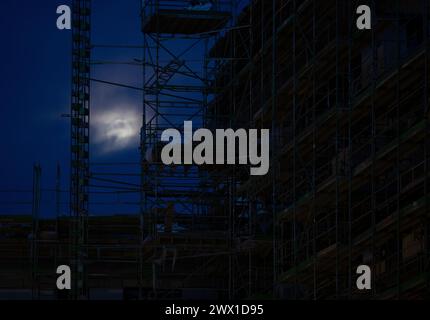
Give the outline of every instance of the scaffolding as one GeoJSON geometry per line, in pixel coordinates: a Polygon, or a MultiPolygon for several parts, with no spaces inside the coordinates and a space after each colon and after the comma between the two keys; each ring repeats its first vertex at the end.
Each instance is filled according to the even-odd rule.
{"type": "Polygon", "coordinates": [[[375,15],[371,32],[358,32],[355,27],[355,1],[274,1],[253,1],[241,6],[230,1],[210,3],[210,8],[194,10],[187,1],[143,1],[142,8],[144,95],[144,123],[141,134],[141,202],[139,266],[140,297],[176,298],[191,288],[213,288],[230,298],[259,298],[332,299],[359,298],[365,295],[354,288],[355,266],[368,263],[376,273],[372,297],[419,295],[425,286],[426,252],[424,248],[426,231],[427,181],[428,31],[428,3],[420,0],[406,5],[398,0],[395,7],[382,1],[368,3],[375,15]],[[271,128],[271,171],[266,177],[250,177],[246,166],[205,166],[163,165],[160,158],[162,148],[161,133],[170,128],[182,129],[183,122],[193,120],[196,127],[215,128],[271,128]],[[416,270],[417,279],[409,279],[410,270],[416,270]]]}
{"type": "MultiPolygon", "coordinates": [[[[266,178],[254,177],[241,181],[238,191],[247,196],[249,208],[254,194],[266,213],[273,213],[273,281],[264,280],[272,288],[274,297],[300,299],[336,299],[370,297],[355,288],[355,269],[360,264],[370,264],[375,275],[371,297],[378,298],[420,296],[428,288],[426,272],[427,259],[428,197],[427,149],[428,145],[428,1],[401,2],[371,1],[367,3],[374,11],[372,31],[360,32],[355,27],[355,8],[363,3],[355,1],[255,1],[251,2],[253,63],[236,71],[231,83],[238,83],[241,78],[251,77],[251,99],[238,114],[244,115],[247,108],[251,108],[250,123],[252,127],[272,128],[272,172],[266,178]]],[[[250,260],[248,271],[250,275],[256,264],[250,260]]],[[[241,125],[249,117],[242,117],[235,122],[241,125]]]]}
{"type": "MultiPolygon", "coordinates": [[[[257,61],[264,51],[255,44],[260,40],[259,34],[260,28],[271,28],[269,23],[271,17],[265,14],[263,23],[263,8],[267,8],[272,3],[266,2],[258,5],[253,3],[247,4],[235,20],[236,26],[219,38],[210,50],[210,57],[220,63],[219,71],[214,78],[215,85],[218,89],[210,103],[206,116],[206,126],[214,130],[218,128],[249,129],[271,129],[255,119],[254,115],[262,104],[259,97],[260,91],[260,85],[271,86],[267,81],[267,77],[262,77],[262,64],[269,74],[272,69],[271,51],[264,50],[265,57],[264,61],[257,61]]],[[[261,179],[253,179],[252,183],[247,185],[246,181],[249,177],[249,167],[244,165],[226,167],[221,170],[217,167],[217,172],[223,176],[228,177],[229,186],[225,194],[225,200],[229,205],[228,215],[229,219],[228,231],[231,239],[231,255],[227,269],[229,273],[229,285],[228,289],[230,298],[265,298],[270,297],[273,287],[272,236],[273,225],[271,199],[273,193],[264,191],[260,193],[256,190],[263,187],[261,179]]]]}
{"type": "MultiPolygon", "coordinates": [[[[253,230],[269,225],[268,237],[262,239],[254,232],[249,233],[247,241],[254,240],[247,259],[236,257],[242,263],[235,274],[238,280],[237,288],[249,286],[247,292],[237,290],[238,297],[252,297],[252,286],[258,287],[256,292],[274,297],[302,299],[338,299],[367,296],[355,289],[355,267],[368,263],[377,274],[371,297],[408,297],[408,293],[418,295],[426,286],[426,239],[427,186],[428,65],[428,1],[407,2],[397,1],[395,6],[383,1],[367,2],[375,14],[371,32],[360,32],[355,27],[357,1],[291,1],[253,1],[243,13],[251,25],[251,41],[245,45],[251,54],[249,61],[232,62],[234,73],[221,73],[225,79],[215,100],[213,113],[228,120],[219,127],[271,128],[272,167],[269,176],[249,178],[238,172],[234,175],[239,188],[233,197],[238,201],[230,217],[253,230]],[[273,261],[264,261],[268,253],[273,253],[273,261]],[[411,270],[415,270],[416,279],[409,279],[411,270]],[[264,276],[257,276],[259,266],[264,276]]],[[[234,228],[234,238],[241,242],[240,228],[234,228]]],[[[234,53],[239,54],[240,44],[232,43],[234,53]]],[[[224,42],[220,41],[214,48],[223,48],[224,42]]]]}
{"type": "Polygon", "coordinates": [[[76,300],[87,296],[85,263],[87,239],[87,221],[89,213],[89,185],[90,169],[89,165],[90,131],[90,80],[91,58],[91,0],[74,0],[72,4],[73,15],[72,20],[72,37],[73,41],[72,64],[71,139],[71,166],[70,189],[70,212],[72,220],[72,229],[70,233],[71,257],[72,268],[74,276],[73,295],[76,300]]]}
{"type": "MultiPolygon", "coordinates": [[[[229,223],[228,206],[223,209],[222,204],[228,205],[229,200],[223,200],[231,182],[228,176],[212,171],[208,168],[191,165],[177,165],[165,166],[159,158],[164,145],[161,141],[162,132],[167,129],[178,129],[181,133],[185,121],[192,121],[195,129],[202,127],[205,122],[210,99],[218,88],[213,80],[223,64],[209,56],[210,45],[233,26],[236,5],[236,1],[209,1],[194,5],[187,1],[142,1],[142,28],[144,36],[144,125],[142,129],[141,149],[142,155],[142,219],[145,232],[145,246],[152,248],[142,260],[147,267],[141,270],[152,270],[152,277],[148,278],[148,274],[142,276],[152,288],[154,296],[160,298],[180,297],[181,293],[199,295],[191,292],[199,287],[207,290],[207,294],[217,297],[227,296],[228,278],[224,265],[231,259],[232,238],[228,228],[229,223]]],[[[193,144],[185,137],[179,144],[183,146],[193,144]]]]}
{"type": "MultiPolygon", "coordinates": [[[[428,0],[366,0],[283,0],[221,1],[145,0],[141,1],[142,47],[143,58],[135,63],[143,72],[142,88],[91,78],[90,18],[90,0],[76,0],[73,4],[73,60],[71,161],[70,218],[60,218],[60,170],[57,175],[57,221],[40,220],[40,167],[35,167],[32,218],[1,218],[4,234],[29,233],[33,238],[14,242],[15,253],[1,245],[2,255],[16,256],[16,263],[26,276],[16,281],[32,285],[33,298],[40,299],[48,288],[42,271],[50,269],[53,255],[57,261],[71,262],[76,274],[73,299],[90,298],[96,288],[118,288],[125,299],[220,299],[408,299],[428,297],[430,285],[429,269],[429,90],[430,6],[428,0]],[[140,163],[133,164],[139,184],[119,179],[120,173],[89,171],[90,81],[136,90],[142,93],[143,114],[140,141],[140,163]],[[194,128],[271,129],[271,167],[267,176],[249,176],[249,166],[163,165],[160,156],[165,143],[161,141],[162,131],[173,128],[183,132],[184,121],[193,121],[194,128]],[[138,214],[107,217],[90,217],[89,198],[95,188],[89,181],[98,181],[108,197],[118,191],[138,193],[138,214]],[[356,290],[356,268],[364,263],[372,268],[372,291],[356,290]],[[356,28],[356,8],[364,3],[372,9],[372,30],[360,31],[356,28]],[[24,265],[30,256],[32,271],[24,265]]],[[[125,164],[91,164],[93,170],[125,164]]],[[[185,137],[180,146],[193,143],[185,137]]]]}

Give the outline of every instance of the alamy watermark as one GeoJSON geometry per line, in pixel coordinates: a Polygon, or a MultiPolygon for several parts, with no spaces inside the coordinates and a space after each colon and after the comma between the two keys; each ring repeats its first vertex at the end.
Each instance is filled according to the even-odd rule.
{"type": "Polygon", "coordinates": [[[183,138],[180,131],[176,129],[168,129],[163,132],[161,138],[161,142],[167,142],[162,151],[161,156],[163,164],[168,165],[190,165],[194,164],[199,165],[234,165],[238,164],[243,165],[251,165],[250,174],[259,176],[268,174],[270,163],[270,130],[266,129],[259,130],[255,129],[246,130],[242,129],[235,130],[231,129],[219,129],[215,130],[215,135],[209,129],[199,129],[193,133],[193,123],[190,121],[184,121],[184,133],[183,138]]]}

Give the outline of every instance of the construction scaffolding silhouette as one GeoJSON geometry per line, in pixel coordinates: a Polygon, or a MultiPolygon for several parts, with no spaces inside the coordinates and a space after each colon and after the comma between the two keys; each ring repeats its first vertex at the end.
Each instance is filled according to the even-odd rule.
{"type": "Polygon", "coordinates": [[[91,44],[93,0],[73,0],[73,25],[70,190],[61,190],[62,172],[58,166],[55,193],[57,219],[40,219],[41,193],[41,167],[35,165],[30,216],[1,216],[1,258],[10,275],[15,268],[24,276],[0,281],[0,289],[31,289],[32,298],[95,299],[114,292],[117,299],[413,299],[429,297],[430,212],[429,191],[429,105],[430,5],[428,0],[326,0],[223,0],[201,1],[171,0],[142,0],[140,4],[141,45],[91,44]],[[265,176],[250,176],[248,165],[164,165],[161,160],[163,130],[172,128],[182,131],[183,121],[193,121],[194,128],[270,129],[270,172],[265,176]],[[131,90],[141,95],[142,111],[139,152],[140,160],[135,163],[94,163],[90,153],[90,103],[93,83],[131,90]],[[103,67],[111,62],[94,61],[92,50],[110,48],[137,49],[142,56],[126,63],[142,72],[142,86],[96,78],[91,72],[95,65],[103,67]],[[115,204],[98,200],[101,193],[110,200],[119,194],[133,195],[134,199],[116,203],[134,206],[135,214],[95,215],[92,206],[115,204]],[[70,263],[76,275],[72,295],[56,292],[53,266],[70,263]],[[359,265],[369,265],[372,271],[372,290],[363,292],[356,288],[356,270],[359,265]],[[372,9],[372,29],[363,31],[356,29],[356,8],[364,3],[372,9]],[[61,216],[61,200],[70,193],[70,217],[61,216]]]}

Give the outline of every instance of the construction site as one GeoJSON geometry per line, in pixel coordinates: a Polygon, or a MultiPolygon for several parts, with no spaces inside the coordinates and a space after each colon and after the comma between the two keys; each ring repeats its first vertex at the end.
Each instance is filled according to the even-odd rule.
{"type": "Polygon", "coordinates": [[[142,72],[143,84],[139,87],[93,77],[93,50],[101,49],[92,43],[93,12],[100,3],[96,0],[73,0],[71,101],[70,110],[70,173],[57,169],[57,187],[52,190],[57,218],[43,218],[41,214],[41,166],[34,165],[32,200],[22,215],[6,215],[0,204],[0,299],[71,300],[111,299],[126,300],[302,300],[425,299],[430,297],[430,115],[429,110],[430,0],[223,0],[201,1],[175,0],[141,0],[140,10],[133,18],[140,19],[142,55],[132,63],[142,72]],[[181,130],[185,121],[193,121],[194,128],[221,129],[270,129],[270,170],[266,176],[251,176],[249,165],[166,165],[160,160],[163,131],[170,128],[181,130]],[[92,162],[91,129],[92,87],[94,83],[131,90],[140,94],[142,124],[139,149],[140,161],[133,165],[134,177],[124,173],[124,163],[101,164],[92,162]],[[120,193],[135,195],[134,214],[95,214],[93,210],[100,198],[100,190],[109,199],[120,193]],[[73,274],[71,291],[58,291],[56,285],[58,265],[70,265],[73,274]],[[368,265],[372,271],[372,290],[357,290],[357,269],[359,265],[368,265]],[[372,9],[372,29],[357,30],[357,8],[366,4],[372,9]],[[60,202],[68,201],[68,216],[60,215],[60,202]],[[59,179],[68,180],[70,188],[64,191],[60,186],[59,179]]]}

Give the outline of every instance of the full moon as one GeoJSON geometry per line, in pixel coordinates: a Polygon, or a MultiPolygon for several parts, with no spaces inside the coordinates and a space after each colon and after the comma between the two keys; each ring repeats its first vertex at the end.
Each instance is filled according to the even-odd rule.
{"type": "Polygon", "coordinates": [[[140,128],[141,126],[141,120],[137,111],[129,107],[120,106],[104,112],[100,110],[94,117],[93,123],[94,137],[94,141],[102,153],[108,153],[122,151],[131,147],[135,147],[138,145],[140,128]]]}

